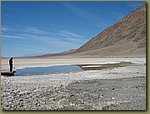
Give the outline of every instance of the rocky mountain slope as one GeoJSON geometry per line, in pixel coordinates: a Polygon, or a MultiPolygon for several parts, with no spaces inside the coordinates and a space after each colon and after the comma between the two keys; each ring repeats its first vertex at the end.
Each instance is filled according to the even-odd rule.
{"type": "Polygon", "coordinates": [[[146,57],[146,5],[144,5],[129,14],[125,17],[112,26],[109,27],[86,43],[74,52],[75,57],[76,56],[87,57],[117,57],[146,57]]]}

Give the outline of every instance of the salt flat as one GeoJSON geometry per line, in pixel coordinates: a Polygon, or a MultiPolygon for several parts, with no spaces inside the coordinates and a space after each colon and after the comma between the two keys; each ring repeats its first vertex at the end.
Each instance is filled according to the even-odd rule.
{"type": "MultiPolygon", "coordinates": [[[[99,64],[114,63],[123,62],[121,61],[128,62],[137,63],[141,64],[146,63],[146,58],[74,58],[70,57],[68,58],[52,57],[54,58],[50,57],[52,58],[31,58],[25,59],[27,58],[21,59],[15,59],[14,62],[15,69],[18,69],[28,67],[42,67],[47,66],[62,65],[66,65],[83,64],[99,64]]],[[[8,69],[9,65],[8,67],[8,59],[2,59],[2,70],[4,69],[8,69]]]]}
{"type": "MultiPolygon", "coordinates": [[[[44,75],[28,76],[1,77],[1,83],[2,91],[1,95],[2,99],[2,109],[5,110],[146,110],[146,59],[144,58],[63,58],[59,59],[59,58],[54,59],[49,58],[45,59],[35,59],[15,59],[15,68],[17,69],[29,67],[41,67],[59,65],[89,64],[96,64],[117,63],[122,61],[127,62],[137,63],[139,66],[132,66],[120,67],[111,69],[95,70],[91,70],[79,72],[75,72],[55,74],[44,75]]],[[[2,69],[7,70],[8,68],[7,64],[8,60],[6,59],[2,59],[2,69]]]]}

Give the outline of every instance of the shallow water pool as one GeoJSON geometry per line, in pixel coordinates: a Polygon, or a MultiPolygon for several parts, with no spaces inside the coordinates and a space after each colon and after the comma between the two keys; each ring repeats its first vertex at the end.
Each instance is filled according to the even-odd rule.
{"type": "Polygon", "coordinates": [[[17,72],[13,75],[18,76],[23,76],[38,75],[44,75],[51,74],[66,73],[71,72],[84,71],[80,66],[74,65],[59,65],[61,66],[56,66],[42,67],[35,67],[31,68],[19,69],[15,71],[17,72]]]}

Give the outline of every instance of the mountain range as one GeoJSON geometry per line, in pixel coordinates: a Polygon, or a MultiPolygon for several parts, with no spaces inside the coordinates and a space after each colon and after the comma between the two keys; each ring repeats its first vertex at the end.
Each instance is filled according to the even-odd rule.
{"type": "Polygon", "coordinates": [[[146,5],[144,5],[129,14],[125,17],[116,23],[114,25],[107,28],[102,32],[83,45],[78,49],[73,54],[84,57],[90,56],[88,57],[146,57],[146,14],[146,5]]]}
{"type": "Polygon", "coordinates": [[[52,54],[48,54],[40,56],[41,57],[63,56],[84,57],[146,57],[146,33],[147,35],[146,27],[147,29],[146,22],[146,4],[142,6],[129,14],[120,20],[112,26],[109,27],[104,30],[83,45],[78,49],[75,49],[67,51],[60,53],[52,54]]]}

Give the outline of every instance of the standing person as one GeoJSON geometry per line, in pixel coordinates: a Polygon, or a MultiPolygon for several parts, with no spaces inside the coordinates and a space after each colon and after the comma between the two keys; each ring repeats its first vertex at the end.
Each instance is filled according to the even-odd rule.
{"type": "Polygon", "coordinates": [[[12,72],[13,68],[13,58],[11,56],[11,59],[9,61],[10,68],[10,72],[12,72]]]}

